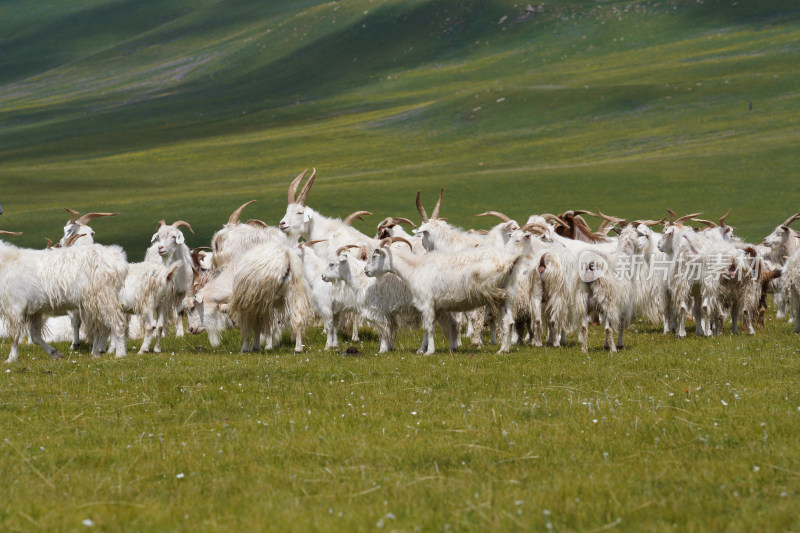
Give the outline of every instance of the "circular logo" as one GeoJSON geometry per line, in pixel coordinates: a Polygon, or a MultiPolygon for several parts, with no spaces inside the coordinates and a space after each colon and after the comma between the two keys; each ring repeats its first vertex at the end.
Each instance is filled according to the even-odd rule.
{"type": "Polygon", "coordinates": [[[608,266],[607,260],[602,256],[592,251],[582,251],[579,256],[578,261],[580,279],[584,282],[590,283],[605,276],[607,272],[608,266]]]}

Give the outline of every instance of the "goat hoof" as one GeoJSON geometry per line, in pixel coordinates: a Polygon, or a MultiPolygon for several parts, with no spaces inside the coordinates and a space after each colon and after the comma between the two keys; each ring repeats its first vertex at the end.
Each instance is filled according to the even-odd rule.
{"type": "Polygon", "coordinates": [[[51,359],[54,360],[63,359],[66,357],[61,352],[57,351],[56,351],[50,355],[51,359]]]}

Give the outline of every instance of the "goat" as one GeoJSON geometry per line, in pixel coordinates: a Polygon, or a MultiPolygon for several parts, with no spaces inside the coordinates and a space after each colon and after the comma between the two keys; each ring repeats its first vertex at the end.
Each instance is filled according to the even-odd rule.
{"type": "Polygon", "coordinates": [[[212,268],[219,272],[254,246],[267,242],[272,242],[288,244],[288,240],[281,230],[252,219],[246,223],[239,222],[244,208],[256,201],[252,199],[233,211],[224,227],[213,234],[211,241],[212,259],[212,268]]]}
{"type": "Polygon", "coordinates": [[[164,309],[168,308],[173,293],[173,279],[176,273],[183,265],[182,261],[177,261],[166,267],[158,263],[148,261],[130,264],[120,296],[120,301],[126,313],[138,316],[143,334],[143,341],[138,353],[141,354],[149,351],[151,341],[155,335],[155,345],[153,350],[156,354],[161,352],[161,337],[157,332],[158,316],[163,316],[164,309]]]}
{"type": "Polygon", "coordinates": [[[286,213],[279,223],[279,227],[292,241],[296,241],[301,237],[308,241],[327,240],[327,253],[331,252],[339,246],[347,244],[357,244],[361,246],[365,246],[370,250],[378,246],[379,241],[372,239],[341,220],[324,216],[306,205],[307,198],[316,176],[315,168],[298,196],[296,190],[307,172],[307,168],[291,182],[288,191],[288,203],[286,213]]]}
{"type": "Polygon", "coordinates": [[[359,311],[375,328],[380,338],[379,354],[394,350],[394,340],[399,324],[399,315],[417,313],[412,304],[412,295],[407,285],[395,275],[388,275],[377,277],[369,277],[365,274],[366,258],[361,255],[363,249],[357,245],[350,245],[339,248],[333,258],[329,261],[321,279],[334,286],[343,285],[345,290],[351,293],[359,311]],[[356,247],[360,252],[355,257],[349,250],[356,247]]]}
{"type": "Polygon", "coordinates": [[[160,220],[156,232],[151,239],[152,244],[146,251],[144,261],[158,263],[168,267],[176,261],[181,261],[181,266],[175,273],[172,281],[174,289],[172,295],[158,322],[158,335],[163,336],[166,332],[167,325],[170,318],[176,322],[176,337],[182,337],[184,333],[183,322],[179,315],[183,305],[183,301],[187,294],[191,294],[193,283],[192,257],[189,249],[185,242],[185,238],[179,227],[185,227],[194,233],[191,227],[186,221],[178,220],[168,226],[164,220],[160,220]]]}
{"type": "MultiPolygon", "coordinates": [[[[79,308],[86,314],[87,325],[94,335],[92,356],[100,357],[101,338],[109,332],[116,346],[116,357],[125,357],[125,322],[118,295],[129,267],[121,247],[96,245],[44,250],[22,249],[0,240],[0,315],[7,323],[12,343],[7,363],[18,360],[18,340],[26,326],[32,341],[40,346],[53,358],[60,358],[64,355],[43,340],[42,331],[46,314],[56,314],[79,308]]],[[[16,234],[3,231],[7,236],[16,234]]]]}
{"type": "MultiPolygon", "coordinates": [[[[516,263],[522,255],[522,249],[511,253],[487,247],[450,252],[433,252],[418,256],[411,253],[411,245],[406,241],[410,251],[388,247],[395,238],[381,240],[381,246],[374,250],[365,268],[365,273],[371,277],[392,273],[397,275],[409,288],[412,294],[412,304],[421,313],[423,329],[427,335],[426,355],[433,354],[435,350],[433,333],[434,321],[437,311],[466,311],[481,306],[488,305],[496,310],[502,306],[507,294],[505,287],[516,263]]],[[[455,330],[449,332],[451,350],[456,348],[455,330]]]]}
{"type": "Polygon", "coordinates": [[[283,318],[288,319],[295,337],[295,353],[303,352],[302,336],[313,309],[309,288],[303,275],[303,267],[298,255],[286,245],[268,242],[257,246],[242,256],[236,263],[229,309],[232,319],[238,323],[243,339],[242,352],[255,351],[260,349],[260,333],[267,328],[274,330],[283,318]]]}

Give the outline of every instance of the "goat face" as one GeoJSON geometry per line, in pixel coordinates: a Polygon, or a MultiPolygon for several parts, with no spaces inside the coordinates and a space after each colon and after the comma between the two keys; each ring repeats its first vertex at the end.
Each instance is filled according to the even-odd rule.
{"type": "Polygon", "coordinates": [[[313,217],[313,210],[297,203],[288,204],[285,216],[280,220],[279,229],[293,238],[297,238],[302,235],[308,234],[309,224],[313,217]]]}
{"type": "Polygon", "coordinates": [[[204,307],[201,293],[198,293],[193,296],[187,296],[184,300],[183,306],[186,311],[189,332],[193,334],[198,334],[205,330],[203,325],[204,307]]]}
{"type": "Polygon", "coordinates": [[[676,232],[675,226],[670,226],[665,228],[661,238],[658,243],[658,248],[661,252],[670,254],[674,252],[674,236],[676,232]]]}
{"type": "Polygon", "coordinates": [[[93,237],[95,233],[93,229],[87,225],[76,223],[68,223],[64,228],[64,235],[60,242],[61,246],[65,247],[67,242],[74,236],[81,235],[85,236],[76,240],[75,243],[82,245],[89,245],[94,243],[93,237]]]}
{"type": "Polygon", "coordinates": [[[387,272],[391,271],[391,254],[384,248],[378,248],[373,251],[364,269],[365,274],[369,277],[376,277],[387,272]]]}
{"type": "Polygon", "coordinates": [[[347,263],[348,259],[346,254],[343,253],[330,261],[322,275],[322,280],[326,282],[332,282],[344,280],[348,272],[348,267],[347,263]]]}
{"type": "Polygon", "coordinates": [[[185,243],[185,239],[183,233],[178,229],[164,224],[152,237],[151,242],[157,244],[157,252],[162,257],[170,257],[179,246],[185,243]]]}
{"type": "Polygon", "coordinates": [[[413,233],[418,236],[421,236],[424,249],[428,252],[434,251],[435,244],[431,236],[430,229],[431,231],[431,221],[422,224],[417,228],[413,230],[413,233]]]}
{"type": "Polygon", "coordinates": [[[774,250],[778,249],[786,244],[793,232],[789,227],[782,225],[778,225],[772,233],[765,237],[762,244],[774,250]]]}

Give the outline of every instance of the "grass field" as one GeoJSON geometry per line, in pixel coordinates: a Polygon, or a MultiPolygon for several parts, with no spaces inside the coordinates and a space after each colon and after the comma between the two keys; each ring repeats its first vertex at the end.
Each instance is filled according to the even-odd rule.
{"type": "MultiPolygon", "coordinates": [[[[32,0],[0,4],[0,229],[26,232],[17,242],[35,248],[61,236],[67,208],[121,213],[95,222],[98,242],[123,244],[131,261],[142,258],[158,219],[190,221],[189,245],[205,245],[235,207],[256,198],[245,214],[275,224],[285,212],[287,183],[305,167],[316,166],[319,176],[308,205],[335,217],[366,208],[376,215],[355,225],[368,233],[386,215],[417,217],[413,198],[418,188],[430,210],[440,186],[446,187],[441,215],[466,228],[490,224],[472,215],[493,208],[523,221],[531,213],[582,208],[631,217],[660,218],[666,208],[718,217],[732,206],[730,221],[744,238],[757,241],[800,207],[796,173],[800,159],[800,6],[789,0],[556,1],[531,3],[494,0],[209,1],[32,0]]],[[[39,349],[22,348],[19,363],[0,370],[0,530],[340,530],[799,530],[797,424],[800,417],[799,341],[786,323],[772,321],[754,337],[674,340],[641,323],[623,352],[609,356],[593,329],[590,351],[520,348],[498,357],[494,347],[426,357],[415,355],[419,334],[406,332],[396,354],[376,356],[377,340],[365,329],[360,357],[321,352],[324,337],[314,329],[305,354],[238,355],[238,333],[226,336],[223,350],[210,351],[205,336],[166,340],[164,354],[97,361],[84,352],[51,363],[39,349]]]]}

